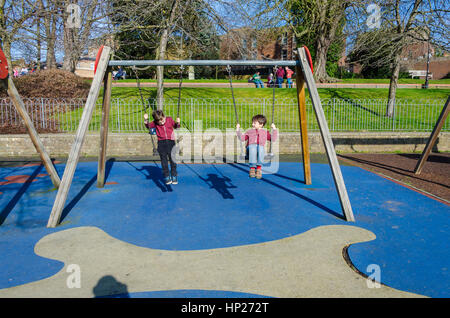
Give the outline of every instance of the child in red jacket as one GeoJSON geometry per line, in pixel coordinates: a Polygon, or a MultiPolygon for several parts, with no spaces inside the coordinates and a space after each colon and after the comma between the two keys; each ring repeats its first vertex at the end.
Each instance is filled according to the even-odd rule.
{"type": "Polygon", "coordinates": [[[148,114],[144,114],[144,123],[147,128],[149,128],[151,133],[155,132],[158,139],[158,144],[157,149],[161,160],[161,164],[166,184],[178,184],[177,173],[177,166],[171,155],[172,150],[175,145],[175,140],[174,129],[180,128],[180,118],[176,119],[175,123],[171,117],[165,116],[162,110],[155,110],[152,114],[154,121],[149,123],[148,118],[148,114]],[[171,170],[169,174],[169,161],[171,170]]]}
{"type": "Polygon", "coordinates": [[[249,158],[250,168],[249,177],[255,177],[258,179],[262,179],[262,165],[264,161],[265,151],[264,147],[267,140],[274,142],[277,138],[277,131],[276,126],[272,123],[271,127],[272,129],[272,134],[267,130],[263,128],[267,121],[266,117],[263,115],[255,115],[252,119],[252,125],[253,129],[249,129],[243,134],[241,133],[239,124],[236,125],[236,130],[238,138],[242,141],[247,141],[247,145],[249,153],[249,158]]]}

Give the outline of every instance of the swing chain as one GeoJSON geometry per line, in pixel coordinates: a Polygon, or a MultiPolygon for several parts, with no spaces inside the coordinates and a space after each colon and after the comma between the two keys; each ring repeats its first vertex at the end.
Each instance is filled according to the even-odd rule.
{"type": "MultiPolygon", "coordinates": [[[[234,109],[235,113],[236,120],[236,124],[239,124],[239,119],[234,95],[232,83],[232,73],[231,66],[227,64],[226,69],[229,75],[229,79],[232,96],[234,109]]],[[[240,158],[245,159],[246,157],[246,150],[244,149],[242,140],[239,139],[240,142],[239,142],[241,150],[241,153],[240,158]]]]}
{"type": "Polygon", "coordinates": [[[181,91],[183,76],[184,67],[182,64],[180,67],[180,71],[179,88],[178,93],[177,110],[177,118],[179,118],[180,109],[181,95],[181,91]]]}
{"type": "MultiPolygon", "coordinates": [[[[140,81],[137,70],[139,70],[136,66],[132,65],[131,68],[134,72],[136,76],[136,80],[138,88],[142,103],[144,107],[143,111],[146,111],[150,104],[145,102],[144,99],[140,85],[140,81]]],[[[157,148],[155,145],[154,139],[152,134],[150,134],[151,142],[152,140],[153,151],[153,155],[156,156],[157,154],[157,148]]],[[[142,70],[148,69],[149,67],[145,68],[140,70],[142,70]]]]}
{"type": "Polygon", "coordinates": [[[144,111],[147,110],[147,109],[149,105],[145,102],[142,92],[141,88],[140,81],[137,70],[139,69],[134,66],[134,65],[130,67],[134,72],[135,73],[138,90],[141,98],[141,102],[142,102],[144,108],[143,109],[144,111]]]}
{"type": "Polygon", "coordinates": [[[227,64],[226,69],[229,75],[230,73],[231,75],[231,67],[232,66],[228,65],[227,64]]]}
{"type": "Polygon", "coordinates": [[[237,111],[237,109],[235,101],[234,93],[232,83],[232,70],[230,65],[228,65],[227,64],[226,69],[229,75],[229,79],[232,96],[233,104],[235,112],[236,121],[237,125],[239,123],[239,119],[237,111]]]}
{"type": "MultiPolygon", "coordinates": [[[[272,103],[272,125],[274,122],[274,116],[275,100],[275,83],[273,83],[273,92],[272,96],[273,94],[272,103]]],[[[278,66],[276,64],[274,67],[274,72],[273,76],[275,77],[276,73],[275,72],[278,66]]]]}

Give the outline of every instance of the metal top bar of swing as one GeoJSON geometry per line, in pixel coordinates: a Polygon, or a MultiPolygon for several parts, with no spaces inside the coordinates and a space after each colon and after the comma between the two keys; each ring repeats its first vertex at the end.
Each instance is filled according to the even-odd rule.
{"type": "Polygon", "coordinates": [[[108,65],[111,66],[275,66],[273,65],[282,66],[294,66],[299,65],[299,61],[277,60],[268,61],[260,60],[110,60],[108,65]]]}

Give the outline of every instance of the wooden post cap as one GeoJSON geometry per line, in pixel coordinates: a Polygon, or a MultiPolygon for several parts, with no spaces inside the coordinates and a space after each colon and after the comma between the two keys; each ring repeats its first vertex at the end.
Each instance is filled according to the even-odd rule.
{"type": "Polygon", "coordinates": [[[96,73],[97,67],[102,53],[103,49],[104,46],[102,45],[99,49],[97,54],[94,68],[94,74],[96,73]]]}
{"type": "Polygon", "coordinates": [[[305,50],[306,56],[308,60],[309,66],[310,64],[311,71],[313,74],[313,64],[312,60],[311,55],[307,46],[303,46],[303,47],[305,50]]]}
{"type": "Polygon", "coordinates": [[[7,78],[9,74],[8,67],[8,65],[6,57],[2,49],[0,47],[0,79],[2,79],[2,80],[7,78]]]}

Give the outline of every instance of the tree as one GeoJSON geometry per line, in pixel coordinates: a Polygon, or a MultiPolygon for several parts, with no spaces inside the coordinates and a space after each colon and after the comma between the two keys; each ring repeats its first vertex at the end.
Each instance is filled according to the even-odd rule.
{"type": "Polygon", "coordinates": [[[359,1],[339,0],[254,0],[249,1],[241,0],[236,0],[234,6],[235,9],[233,14],[238,16],[240,23],[258,30],[270,28],[288,28],[296,35],[297,43],[307,45],[314,58],[314,76],[317,81],[324,82],[333,80],[328,73],[333,74],[332,67],[335,72],[337,68],[336,64],[341,56],[345,41],[345,35],[343,31],[346,19],[347,10],[359,1]]]}
{"type": "MultiPolygon", "coordinates": [[[[183,11],[182,7],[180,5],[180,0],[173,0],[167,5],[165,12],[168,12],[168,14],[163,14],[162,19],[161,32],[160,36],[160,40],[156,55],[157,59],[163,60],[166,59],[166,53],[167,45],[169,38],[170,34],[175,30],[176,24],[177,14],[178,10],[183,11]]],[[[164,66],[157,66],[157,104],[158,109],[162,109],[163,101],[163,90],[164,66]]]]}
{"type": "Polygon", "coordinates": [[[290,24],[295,33],[299,43],[305,43],[311,50],[314,57],[314,75],[316,80],[320,82],[330,82],[332,79],[327,72],[327,61],[329,61],[330,53],[333,53],[332,63],[337,63],[342,52],[345,41],[343,30],[345,22],[347,9],[353,4],[352,1],[342,0],[292,0],[287,3],[287,8],[290,14],[290,24]]]}
{"type": "Polygon", "coordinates": [[[57,37],[56,38],[57,25],[59,17],[58,12],[58,0],[47,0],[45,5],[43,0],[38,1],[43,9],[43,21],[45,33],[46,51],[46,67],[49,69],[56,68],[56,61],[55,48],[57,37]]]}
{"type": "Polygon", "coordinates": [[[64,24],[63,43],[64,41],[64,55],[63,68],[71,72],[75,72],[76,65],[84,50],[86,50],[89,46],[93,29],[95,23],[105,18],[110,12],[106,11],[102,11],[102,0],[87,0],[79,1],[71,0],[69,3],[65,2],[64,7],[60,7],[60,11],[62,15],[62,20],[64,24]],[[67,6],[71,4],[77,6],[67,6]]]}
{"type": "Polygon", "coordinates": [[[384,40],[392,35],[392,31],[388,30],[383,31],[368,31],[357,36],[353,48],[347,57],[347,61],[352,64],[357,63],[361,65],[361,74],[366,78],[379,78],[390,77],[391,73],[392,55],[392,47],[390,42],[384,40]]]}
{"type": "MultiPolygon", "coordinates": [[[[11,49],[12,44],[15,40],[18,33],[23,26],[31,21],[33,17],[39,9],[37,3],[33,1],[25,1],[27,0],[16,1],[0,0],[0,37],[1,45],[7,59],[8,65],[12,66],[11,49]]],[[[9,71],[11,76],[13,71],[10,67],[9,71]]]]}
{"type": "MultiPolygon", "coordinates": [[[[119,47],[117,53],[120,57],[133,56],[140,58],[146,56],[162,60],[167,59],[167,54],[172,50],[176,50],[178,56],[185,56],[188,50],[187,56],[193,56],[199,52],[204,51],[214,42],[211,37],[215,30],[211,27],[210,18],[216,15],[205,0],[162,0],[154,1],[150,7],[147,1],[139,0],[133,0],[130,6],[130,1],[118,0],[111,0],[114,10],[111,20],[116,29],[116,38],[119,42],[119,47]],[[134,43],[135,47],[130,47],[134,43]]],[[[157,87],[157,107],[161,110],[163,103],[163,89],[164,67],[159,65],[156,69],[157,87]]]]}
{"type": "Polygon", "coordinates": [[[449,39],[448,30],[448,18],[449,6],[448,1],[442,0],[427,1],[421,0],[408,1],[394,0],[384,0],[376,3],[379,5],[379,26],[375,28],[368,26],[367,20],[361,21],[355,18],[355,29],[359,30],[356,34],[353,49],[352,47],[354,60],[365,64],[376,63],[375,67],[389,66],[390,70],[390,83],[386,116],[392,117],[394,113],[396,91],[397,87],[400,70],[400,58],[401,54],[409,44],[415,41],[428,41],[432,39],[442,47],[448,48],[449,39]]]}

